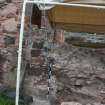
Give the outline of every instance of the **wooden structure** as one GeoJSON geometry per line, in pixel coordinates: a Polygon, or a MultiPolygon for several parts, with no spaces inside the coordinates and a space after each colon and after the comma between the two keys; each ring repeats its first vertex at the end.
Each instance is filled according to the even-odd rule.
{"type": "MultiPolygon", "coordinates": [[[[58,5],[56,6],[50,10],[49,11],[49,19],[51,23],[54,23],[54,25],[60,28],[67,30],[77,32],[75,31],[80,32],[90,32],[105,33],[105,9],[101,9],[85,7],[79,7],[63,6],[58,5]]],[[[97,3],[98,1],[100,5],[104,5],[105,3],[105,1],[104,0],[73,0],[72,3],[76,3],[91,4],[96,4],[98,5],[97,3]],[[95,2],[93,1],[97,1],[95,2]],[[92,2],[89,2],[90,1],[92,2]]],[[[71,0],[67,0],[69,1],[71,0]]]]}
{"type": "MultiPolygon", "coordinates": [[[[55,30],[56,28],[56,34],[54,40],[55,38],[56,42],[60,43],[64,42],[64,37],[62,29],[63,30],[64,30],[72,32],[78,32],[95,33],[105,33],[105,9],[102,8],[98,9],[99,8],[86,7],[68,6],[59,5],[55,5],[52,9],[48,10],[48,15],[49,21],[51,25],[55,30]],[[61,34],[60,32],[61,29],[61,34]]],[[[105,4],[105,0],[65,0],[66,3],[71,3],[91,5],[104,6],[105,4]]],[[[41,26],[41,19],[42,13],[38,8],[36,5],[34,5],[33,10],[32,18],[32,22],[33,24],[37,24],[40,29],[41,26]]],[[[74,41],[77,43],[71,42],[71,44],[80,46],[96,48],[101,48],[105,47],[105,44],[103,43],[93,43],[74,41]]]]}
{"type": "MultiPolygon", "coordinates": [[[[105,9],[100,9],[88,7],[78,7],[72,6],[74,7],[68,6],[56,5],[56,6],[52,8],[52,9],[48,11],[48,15],[50,22],[52,26],[53,27],[57,27],[55,28],[66,30],[72,32],[79,32],[100,33],[105,33],[105,9]]],[[[99,5],[104,6],[105,4],[105,0],[65,0],[65,2],[72,3],[91,5],[99,5]]],[[[100,44],[102,43],[97,44],[99,43],[88,43],[82,42],[80,43],[76,42],[78,43],[70,42],[73,44],[79,46],[87,47],[98,48],[104,48],[105,46],[105,44],[104,43],[100,44]]]]}

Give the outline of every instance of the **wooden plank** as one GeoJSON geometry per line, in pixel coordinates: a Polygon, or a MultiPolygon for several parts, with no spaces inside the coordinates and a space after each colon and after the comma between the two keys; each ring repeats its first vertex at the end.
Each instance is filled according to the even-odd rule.
{"type": "Polygon", "coordinates": [[[63,2],[74,3],[79,3],[84,4],[88,4],[101,5],[105,5],[105,0],[66,0],[63,2]]]}
{"type": "Polygon", "coordinates": [[[51,22],[52,23],[59,26],[60,27],[64,29],[68,29],[66,30],[70,29],[70,31],[77,31],[82,32],[80,31],[87,32],[101,32],[101,33],[105,32],[105,10],[103,9],[88,8],[84,7],[77,7],[61,6],[55,6],[55,7],[50,10],[49,9],[48,16],[49,14],[49,19],[51,22]]]}
{"type": "Polygon", "coordinates": [[[105,33],[105,25],[94,25],[80,24],[71,24],[59,23],[55,23],[57,29],[58,28],[59,29],[60,28],[64,30],[70,31],[73,32],[92,32],[95,33],[93,32],[98,33],[105,33]]]}
{"type": "Polygon", "coordinates": [[[105,25],[105,10],[103,9],[95,9],[91,8],[77,7],[60,6],[59,6],[55,6],[57,7],[54,7],[51,11],[53,17],[53,21],[55,22],[70,23],[86,24],[95,25],[105,25]]]}

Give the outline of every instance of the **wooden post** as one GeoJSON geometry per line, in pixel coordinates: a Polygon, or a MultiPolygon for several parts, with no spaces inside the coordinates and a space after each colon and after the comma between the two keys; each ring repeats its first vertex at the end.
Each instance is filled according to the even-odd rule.
{"type": "Polygon", "coordinates": [[[64,43],[65,38],[64,37],[64,30],[56,28],[55,31],[54,41],[57,43],[61,44],[64,43]]]}

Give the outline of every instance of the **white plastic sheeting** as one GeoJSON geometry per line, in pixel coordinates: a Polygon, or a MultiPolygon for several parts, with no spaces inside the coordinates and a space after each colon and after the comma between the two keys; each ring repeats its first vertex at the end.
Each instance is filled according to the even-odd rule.
{"type": "MultiPolygon", "coordinates": [[[[40,10],[48,10],[54,7],[54,5],[50,4],[37,4],[40,10]]],[[[40,0],[38,1],[43,1],[43,3],[46,2],[62,2],[64,0],[40,0]]]]}

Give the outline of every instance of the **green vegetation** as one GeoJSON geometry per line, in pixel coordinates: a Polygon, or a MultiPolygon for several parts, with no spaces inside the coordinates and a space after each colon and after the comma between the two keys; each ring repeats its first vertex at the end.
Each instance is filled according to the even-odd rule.
{"type": "Polygon", "coordinates": [[[0,105],[15,105],[15,100],[13,99],[11,99],[6,96],[2,94],[0,96],[0,105]]]}

